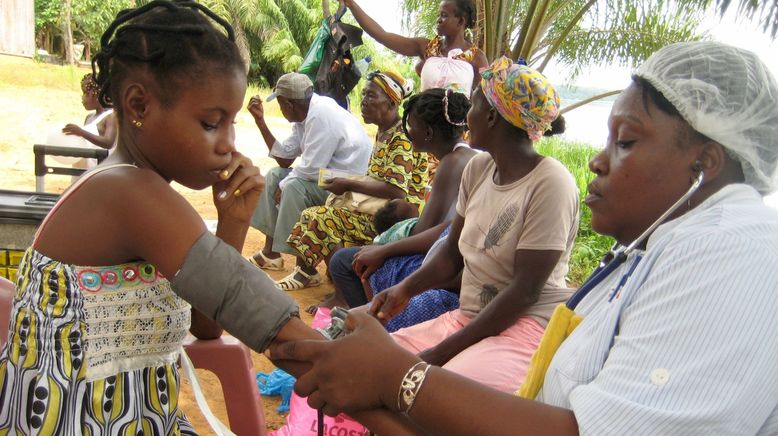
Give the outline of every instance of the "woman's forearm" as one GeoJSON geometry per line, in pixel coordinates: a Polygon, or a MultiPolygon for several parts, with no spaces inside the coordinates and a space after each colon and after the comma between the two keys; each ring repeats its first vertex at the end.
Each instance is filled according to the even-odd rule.
{"type": "Polygon", "coordinates": [[[426,254],[433,245],[440,237],[440,235],[450,222],[443,222],[424,231],[385,245],[382,247],[385,251],[386,257],[391,257],[418,254],[426,254]]]}
{"type": "Polygon", "coordinates": [[[424,39],[418,38],[409,38],[385,31],[380,25],[363,11],[355,1],[351,0],[346,3],[360,27],[369,35],[381,44],[393,51],[405,56],[423,56],[423,47],[427,47],[424,39]]]}
{"type": "Polygon", "coordinates": [[[415,295],[426,290],[440,287],[448,283],[455,278],[463,266],[463,260],[461,255],[458,250],[457,241],[453,241],[448,237],[439,250],[434,252],[424,265],[402,281],[409,289],[413,290],[415,295]]]}
{"type": "Polygon", "coordinates": [[[402,199],[406,197],[406,192],[396,186],[381,180],[351,180],[351,191],[356,192],[375,197],[391,199],[402,199]]]}
{"type": "Polygon", "coordinates": [[[573,411],[547,405],[500,392],[458,375],[434,366],[428,373],[409,415],[420,427],[436,434],[455,435],[514,435],[518,434],[539,435],[578,435],[578,429],[573,411]]]}

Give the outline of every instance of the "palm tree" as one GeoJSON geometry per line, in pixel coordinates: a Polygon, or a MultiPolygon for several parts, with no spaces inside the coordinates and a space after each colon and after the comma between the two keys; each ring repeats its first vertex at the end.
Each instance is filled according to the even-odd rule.
{"type": "Polygon", "coordinates": [[[273,83],[283,73],[296,70],[302,62],[303,56],[311,42],[323,18],[320,0],[204,0],[204,4],[221,16],[229,19],[235,30],[236,41],[248,68],[268,82],[273,83]]]}

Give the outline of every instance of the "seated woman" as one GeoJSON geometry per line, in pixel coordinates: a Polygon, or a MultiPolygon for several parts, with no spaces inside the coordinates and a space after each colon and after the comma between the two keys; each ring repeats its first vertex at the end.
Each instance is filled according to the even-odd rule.
{"type": "MultiPolygon", "coordinates": [[[[659,50],[637,69],[632,83],[612,106],[607,147],[589,162],[595,175],[585,202],[591,209],[594,230],[615,237],[620,246],[610,263],[593,275],[551,322],[561,321],[562,332],[550,325],[520,398],[495,391],[444,370],[429,366],[394,344],[375,321],[360,313],[352,314],[346,324],[355,331],[338,342],[300,342],[274,350],[273,358],[313,361],[312,370],[297,380],[296,389],[315,409],[324,406],[324,413],[384,408],[398,412],[394,424],[411,422],[423,430],[440,434],[515,434],[518,429],[530,434],[744,434],[773,435],[778,433],[778,334],[778,298],[778,213],[764,204],[762,197],[778,189],[778,82],[754,53],[716,42],[677,43],[659,50]],[[566,337],[557,350],[543,348],[566,337]],[[561,316],[577,320],[568,325],[561,316]]],[[[371,430],[388,435],[392,430],[372,424],[371,430]]]]}
{"type": "MultiPolygon", "coordinates": [[[[322,187],[336,195],[349,191],[389,200],[401,198],[420,206],[424,199],[424,188],[427,182],[427,154],[414,152],[401,127],[399,103],[412,92],[412,83],[393,73],[374,72],[368,75],[368,82],[364,88],[361,109],[365,122],[379,126],[376,141],[368,167],[367,178],[362,180],[342,177],[333,178],[322,187]]],[[[276,283],[284,290],[292,290],[319,285],[322,280],[315,267],[340,246],[349,246],[367,244],[376,236],[372,214],[344,208],[324,205],[305,209],[301,215],[300,220],[293,228],[287,242],[291,248],[297,252],[297,265],[291,274],[276,283]]]]}
{"type": "MultiPolygon", "coordinates": [[[[461,93],[436,88],[425,91],[410,98],[405,105],[403,118],[405,130],[415,150],[436,157],[440,162],[436,176],[432,182],[429,195],[419,220],[410,232],[410,237],[385,245],[370,245],[363,247],[351,247],[336,251],[330,260],[329,269],[335,288],[335,295],[322,303],[323,308],[336,305],[354,307],[369,302],[361,281],[352,266],[356,254],[360,259],[371,253],[371,257],[388,256],[399,256],[390,268],[399,271],[415,270],[423,257],[422,253],[426,253],[456,213],[455,207],[464,168],[476,152],[463,142],[462,137],[465,130],[465,118],[470,106],[468,99],[461,93]]],[[[454,294],[445,291],[447,295],[441,294],[442,304],[431,306],[452,309],[458,305],[458,297],[454,294]]],[[[370,273],[361,274],[366,280],[370,273]]],[[[434,316],[444,312],[436,312],[434,316]]]]}

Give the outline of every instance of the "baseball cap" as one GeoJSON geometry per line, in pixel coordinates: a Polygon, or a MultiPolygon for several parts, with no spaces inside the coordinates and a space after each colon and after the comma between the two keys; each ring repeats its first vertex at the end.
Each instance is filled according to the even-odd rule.
{"type": "Polygon", "coordinates": [[[274,92],[269,95],[266,100],[268,102],[273,100],[278,96],[282,96],[288,99],[296,100],[300,100],[310,96],[312,92],[313,84],[308,76],[295,72],[290,73],[286,73],[279,78],[274,89],[274,92]]]}

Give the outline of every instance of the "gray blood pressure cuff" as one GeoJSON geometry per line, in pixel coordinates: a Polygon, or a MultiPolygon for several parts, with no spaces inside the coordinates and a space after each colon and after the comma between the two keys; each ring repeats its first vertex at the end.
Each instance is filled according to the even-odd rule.
{"type": "Polygon", "coordinates": [[[299,314],[299,309],[296,303],[282,291],[275,284],[266,274],[250,264],[231,246],[209,232],[205,232],[190,249],[181,268],[170,282],[175,293],[205,315],[216,321],[230,333],[254,350],[260,352],[265,350],[281,328],[290,318],[299,314]]]}

